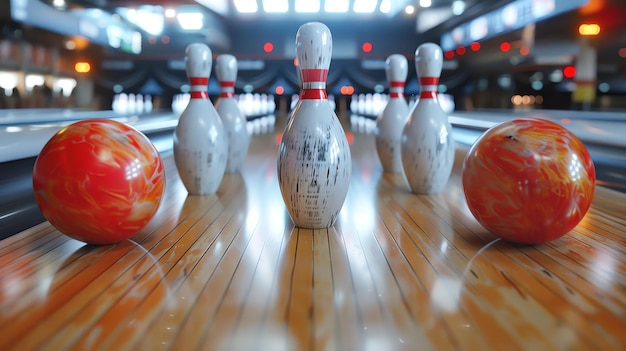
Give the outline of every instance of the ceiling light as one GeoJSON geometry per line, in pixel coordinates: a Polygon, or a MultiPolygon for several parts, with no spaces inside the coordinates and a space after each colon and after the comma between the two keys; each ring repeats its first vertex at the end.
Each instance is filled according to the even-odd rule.
{"type": "Polygon", "coordinates": [[[381,13],[389,13],[391,10],[391,0],[382,0],[380,5],[379,9],[381,13]]]}
{"type": "Polygon", "coordinates": [[[167,8],[169,9],[165,9],[164,13],[165,17],[170,18],[175,18],[176,16],[176,10],[172,8],[167,8]]]}
{"type": "Polygon", "coordinates": [[[452,3],[451,8],[454,15],[460,15],[464,12],[466,8],[466,4],[465,1],[459,0],[457,0],[452,3]]]}
{"type": "Polygon", "coordinates": [[[56,8],[62,9],[66,7],[66,3],[65,0],[53,0],[52,5],[56,8]]]}
{"type": "MultiPolygon", "coordinates": [[[[161,34],[164,28],[164,14],[162,8],[159,6],[142,6],[137,9],[129,9],[125,17],[132,23],[153,36],[157,36],[161,34]]],[[[120,14],[124,15],[123,10],[120,14]]]]}
{"type": "Polygon", "coordinates": [[[237,11],[241,13],[255,13],[258,11],[258,7],[257,2],[256,0],[234,0],[234,4],[237,11]]]}
{"type": "Polygon", "coordinates": [[[353,7],[353,11],[356,13],[371,13],[375,11],[378,1],[376,0],[355,0],[353,7]]]}
{"type": "Polygon", "coordinates": [[[176,17],[180,26],[184,30],[200,30],[203,26],[203,16],[201,13],[193,12],[181,12],[183,13],[178,13],[176,17]]]}
{"type": "Polygon", "coordinates": [[[313,12],[319,12],[320,8],[320,1],[318,0],[296,0],[295,5],[295,11],[301,13],[308,12],[306,13],[313,12]]]}
{"type": "Polygon", "coordinates": [[[344,13],[348,11],[349,5],[349,0],[337,0],[329,1],[331,0],[327,0],[325,1],[324,10],[326,12],[342,12],[344,13]]]}
{"type": "Polygon", "coordinates": [[[407,15],[411,15],[415,13],[415,7],[413,5],[409,5],[405,7],[404,11],[407,15]]]}
{"type": "MultiPolygon", "coordinates": [[[[230,9],[230,3],[233,1],[227,0],[194,0],[199,4],[220,15],[225,16],[229,15],[230,9]]],[[[166,3],[169,1],[164,1],[160,0],[161,1],[154,1],[152,2],[166,3]]],[[[174,3],[178,1],[170,1],[168,3],[174,3]]]]}
{"type": "Polygon", "coordinates": [[[428,8],[429,7],[432,5],[432,1],[430,0],[420,0],[419,3],[420,7],[428,8]]]}
{"type": "Polygon", "coordinates": [[[263,9],[265,12],[272,13],[282,13],[287,12],[289,8],[289,4],[287,0],[263,0],[263,9]]]}

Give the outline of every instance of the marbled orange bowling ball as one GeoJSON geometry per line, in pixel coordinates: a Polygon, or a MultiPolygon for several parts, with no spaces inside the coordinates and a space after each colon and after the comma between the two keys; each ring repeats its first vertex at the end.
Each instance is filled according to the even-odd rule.
{"type": "Polygon", "coordinates": [[[70,237],[87,243],[100,245],[116,243],[135,235],[150,221],[159,207],[165,186],[165,174],[162,160],[157,150],[145,135],[124,123],[103,119],[92,119],[74,123],[60,130],[46,144],[35,162],[33,174],[33,186],[36,200],[45,218],[57,229],[70,237]]]}
{"type": "Polygon", "coordinates": [[[499,124],[486,131],[472,146],[463,162],[462,183],[469,208],[479,223],[494,234],[508,241],[526,244],[535,244],[547,242],[565,235],[579,223],[589,209],[593,198],[595,185],[595,168],[588,150],[576,136],[565,128],[548,120],[532,118],[519,118],[499,124]]]}

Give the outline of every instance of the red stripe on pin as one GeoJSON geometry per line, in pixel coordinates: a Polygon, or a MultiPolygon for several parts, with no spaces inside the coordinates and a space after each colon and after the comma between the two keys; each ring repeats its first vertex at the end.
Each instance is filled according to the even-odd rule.
{"type": "Polygon", "coordinates": [[[390,98],[403,98],[404,96],[404,94],[399,92],[392,92],[389,94],[390,98]]]}
{"type": "Polygon", "coordinates": [[[327,99],[327,95],[325,90],[323,89],[303,89],[300,95],[300,99],[316,99],[318,100],[327,99]]]}
{"type": "Polygon", "coordinates": [[[405,85],[405,83],[400,81],[393,81],[391,82],[390,83],[390,87],[404,87],[405,85]]]}
{"type": "Polygon", "coordinates": [[[439,77],[420,77],[420,84],[423,85],[438,85],[439,83],[439,77]]]}
{"type": "Polygon", "coordinates": [[[223,81],[221,82],[220,83],[220,87],[233,87],[235,86],[235,82],[233,81],[223,81]]]}
{"type": "Polygon", "coordinates": [[[435,99],[437,96],[438,95],[436,91],[421,91],[420,95],[420,99],[435,99]]]}
{"type": "Polygon", "coordinates": [[[191,99],[208,99],[208,92],[206,91],[191,91],[190,96],[191,94],[191,99]]]}
{"type": "Polygon", "coordinates": [[[327,80],[328,70],[326,69],[302,69],[302,76],[303,82],[324,82],[327,80]]]}
{"type": "Polygon", "coordinates": [[[221,92],[219,96],[222,98],[232,98],[234,97],[234,93],[232,92],[221,92]]]}
{"type": "Polygon", "coordinates": [[[195,86],[204,86],[208,85],[209,78],[207,77],[190,77],[189,79],[190,85],[195,86]]]}

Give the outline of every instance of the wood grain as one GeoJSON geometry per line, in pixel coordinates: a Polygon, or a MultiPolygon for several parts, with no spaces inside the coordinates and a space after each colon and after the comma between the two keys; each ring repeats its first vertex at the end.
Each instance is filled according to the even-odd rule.
{"type": "Polygon", "coordinates": [[[565,237],[539,246],[518,246],[499,240],[480,226],[468,210],[460,183],[460,165],[466,149],[457,146],[454,172],[441,195],[412,195],[403,176],[382,173],[373,135],[356,134],[352,145],[353,171],[347,198],[335,226],[327,229],[294,229],[279,191],[276,172],[277,134],[254,135],[241,174],[226,175],[216,195],[189,197],[176,172],[171,153],[163,156],[167,167],[167,191],[161,207],[150,225],[130,240],[111,246],[91,247],[64,236],[46,222],[0,242],[0,350],[354,350],[358,349],[387,350],[624,350],[626,342],[626,195],[598,187],[592,208],[580,224],[565,237]]]}

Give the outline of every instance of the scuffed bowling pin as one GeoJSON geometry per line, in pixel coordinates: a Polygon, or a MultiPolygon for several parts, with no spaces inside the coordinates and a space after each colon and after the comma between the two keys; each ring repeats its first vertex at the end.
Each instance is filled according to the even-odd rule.
{"type": "Polygon", "coordinates": [[[455,149],[451,126],[445,113],[438,102],[437,89],[442,68],[442,49],[435,43],[426,43],[419,46],[415,53],[415,63],[420,85],[420,98],[415,105],[403,130],[401,152],[404,172],[412,192],[418,194],[435,194],[442,191],[450,176],[454,160],[455,149]]]}
{"type": "Polygon", "coordinates": [[[332,39],[330,31],[323,23],[311,22],[300,26],[296,36],[296,51],[300,68],[301,90],[300,96],[285,130],[279,147],[278,164],[278,179],[282,195],[291,218],[296,226],[307,228],[325,228],[333,225],[342,207],[346,197],[351,173],[351,157],[348,143],[344,131],[327,98],[326,81],[332,53],[332,39]]]}
{"type": "Polygon", "coordinates": [[[182,113],[174,134],[174,157],[177,169],[183,183],[190,194],[195,195],[214,194],[217,190],[225,173],[228,151],[228,140],[221,120],[209,98],[207,91],[212,62],[211,51],[207,45],[199,43],[189,44],[186,50],[186,70],[191,88],[190,101],[182,113]]]}
{"type": "Polygon", "coordinates": [[[386,61],[386,73],[389,84],[389,99],[383,111],[379,116],[376,121],[377,128],[376,141],[377,152],[382,165],[385,172],[398,173],[402,173],[401,144],[402,132],[409,116],[409,110],[408,105],[404,97],[404,87],[408,72],[408,61],[403,55],[395,54],[388,57],[386,61]]]}
{"type": "Polygon", "coordinates": [[[216,62],[216,75],[221,87],[220,95],[215,107],[222,121],[228,137],[228,158],[226,168],[226,173],[233,173],[240,172],[243,161],[247,154],[250,141],[250,136],[247,130],[247,120],[239,108],[234,95],[234,88],[237,75],[237,61],[234,56],[225,54],[217,57],[216,62]]]}

